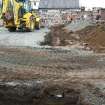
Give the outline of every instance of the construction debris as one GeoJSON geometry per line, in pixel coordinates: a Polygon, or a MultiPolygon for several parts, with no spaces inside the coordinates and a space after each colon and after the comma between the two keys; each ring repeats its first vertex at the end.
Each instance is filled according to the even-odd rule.
{"type": "Polygon", "coordinates": [[[78,18],[79,19],[81,17],[79,12],[77,11],[73,11],[67,10],[63,11],[57,10],[50,10],[46,11],[39,11],[39,12],[41,19],[41,26],[49,27],[61,24],[67,24],[71,22],[72,20],[76,20],[78,18]]]}

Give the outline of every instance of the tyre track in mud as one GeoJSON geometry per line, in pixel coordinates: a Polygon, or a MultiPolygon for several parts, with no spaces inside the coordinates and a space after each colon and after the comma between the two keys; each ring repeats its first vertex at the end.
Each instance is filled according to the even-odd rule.
{"type": "MultiPolygon", "coordinates": [[[[101,98],[95,94],[94,95],[94,91],[98,89],[96,88],[92,89],[94,88],[89,85],[91,81],[98,83],[96,84],[101,83],[96,81],[99,80],[103,83],[104,83],[105,77],[105,62],[105,56],[103,55],[93,54],[81,55],[76,53],[76,54],[70,51],[62,50],[57,50],[59,51],[52,49],[48,50],[44,49],[24,48],[12,48],[1,47],[0,50],[0,93],[2,97],[0,101],[0,105],[7,105],[8,102],[12,105],[33,105],[37,103],[37,105],[69,105],[67,104],[75,105],[104,105],[105,103],[104,101],[101,101],[101,104],[100,104],[98,100],[104,100],[104,94],[101,98]],[[36,94],[35,88],[37,90],[37,88],[40,92],[36,94]],[[91,99],[90,103],[86,100],[90,100],[91,99]],[[19,99],[24,99],[24,102],[23,100],[19,99]],[[35,84],[37,85],[32,85],[35,84]],[[38,88],[36,87],[39,86],[38,88]],[[62,95],[65,94],[64,96],[62,95]],[[61,98],[58,97],[60,96],[61,98]]],[[[97,92],[98,95],[101,92],[97,92]]],[[[91,84],[95,86],[97,85],[91,84]]]]}

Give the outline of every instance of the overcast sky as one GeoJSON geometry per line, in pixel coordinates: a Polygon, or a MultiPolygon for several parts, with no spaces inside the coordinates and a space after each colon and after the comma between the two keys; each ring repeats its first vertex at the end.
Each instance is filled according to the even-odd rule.
{"type": "Polygon", "coordinates": [[[88,8],[97,7],[101,7],[105,8],[105,0],[80,0],[80,5],[84,6],[88,8]]]}
{"type": "MultiPolygon", "coordinates": [[[[80,0],[80,4],[81,6],[85,6],[87,8],[97,7],[101,7],[105,8],[105,0],[80,0]]],[[[0,0],[0,1],[1,1],[2,0],[0,0]]]]}

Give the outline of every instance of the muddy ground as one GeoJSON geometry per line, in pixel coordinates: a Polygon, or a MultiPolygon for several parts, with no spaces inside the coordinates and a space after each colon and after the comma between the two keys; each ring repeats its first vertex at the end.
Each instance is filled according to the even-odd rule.
{"type": "MultiPolygon", "coordinates": [[[[105,47],[104,38],[105,29],[104,31],[104,25],[97,25],[87,27],[79,31],[75,30],[77,32],[70,31],[70,26],[65,28],[60,26],[60,28],[52,28],[50,33],[48,29],[43,29],[30,33],[18,33],[20,32],[9,33],[6,29],[2,28],[0,30],[0,87],[0,105],[105,105],[105,54],[104,45],[105,47]],[[45,37],[46,41],[40,44],[48,45],[52,46],[39,46],[39,42],[43,40],[47,31],[49,37],[45,37]],[[102,50],[99,49],[102,48],[102,50]]],[[[79,27],[75,29],[82,29],[78,26],[79,27]]]]}
{"type": "Polygon", "coordinates": [[[15,48],[0,47],[0,105],[9,105],[7,104],[14,105],[63,105],[105,105],[105,54],[94,53],[90,54],[82,54],[82,52],[76,53],[72,50],[47,49],[31,48],[15,48]]]}

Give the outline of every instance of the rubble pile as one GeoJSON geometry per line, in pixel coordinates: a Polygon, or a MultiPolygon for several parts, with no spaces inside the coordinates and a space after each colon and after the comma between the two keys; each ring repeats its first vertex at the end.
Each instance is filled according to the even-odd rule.
{"type": "Polygon", "coordinates": [[[65,27],[64,25],[57,25],[59,26],[55,26],[51,27],[51,31],[46,35],[44,39],[45,39],[44,42],[41,42],[41,45],[45,45],[56,46],[62,46],[71,45],[78,41],[78,38],[73,36],[76,36],[72,34],[74,33],[72,31],[68,31],[65,27]]]}
{"type": "Polygon", "coordinates": [[[76,19],[81,17],[81,13],[74,11],[71,12],[71,10],[62,10],[64,11],[60,10],[55,10],[41,11],[40,9],[39,13],[41,18],[41,26],[44,27],[50,27],[56,25],[62,24],[66,24],[71,23],[72,20],[76,20],[76,19]]]}

